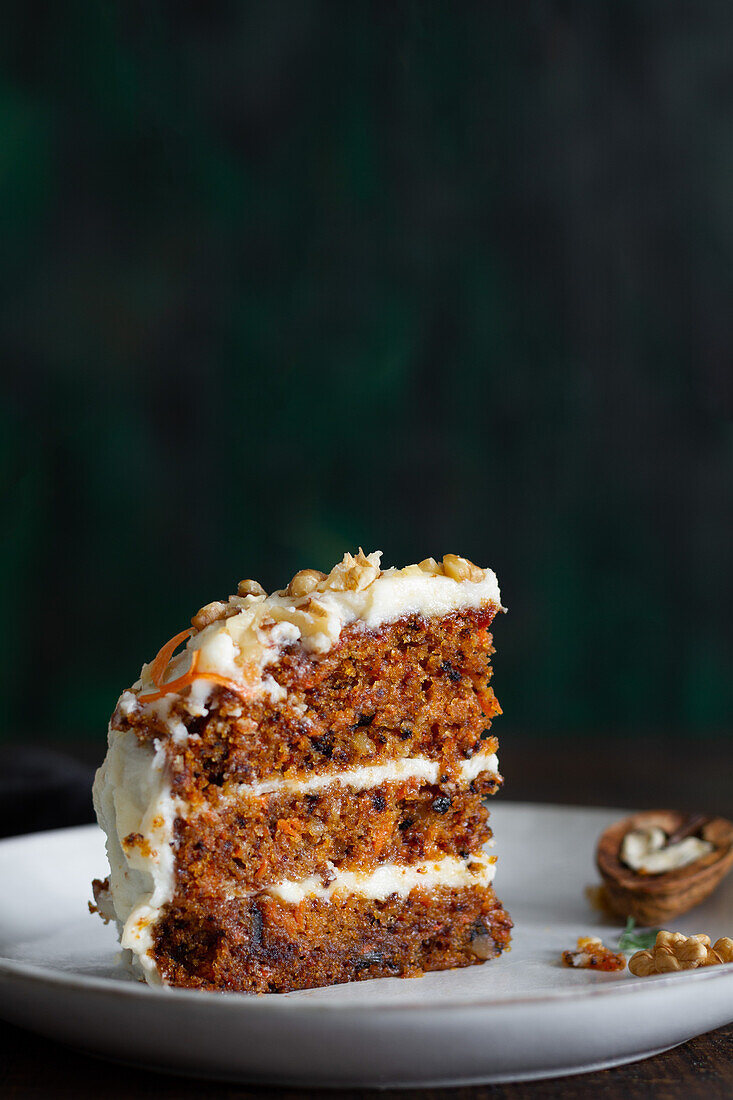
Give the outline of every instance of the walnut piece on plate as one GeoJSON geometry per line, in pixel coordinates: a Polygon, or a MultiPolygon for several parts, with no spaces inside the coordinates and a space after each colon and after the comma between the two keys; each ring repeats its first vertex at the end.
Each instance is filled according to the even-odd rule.
{"type": "Polygon", "coordinates": [[[636,976],[648,976],[654,974],[672,972],[726,963],[733,961],[733,940],[728,937],[721,937],[711,946],[710,936],[703,934],[696,934],[688,937],[681,933],[660,930],[653,948],[636,952],[629,961],[629,970],[636,976]]]}

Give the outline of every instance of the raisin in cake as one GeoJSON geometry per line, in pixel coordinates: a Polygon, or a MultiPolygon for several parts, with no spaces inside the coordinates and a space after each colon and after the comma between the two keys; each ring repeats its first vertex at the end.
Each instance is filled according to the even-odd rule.
{"type": "Polygon", "coordinates": [[[328,575],[306,569],[269,597],[255,581],[242,581],[237,595],[201,608],[188,630],[169,641],[119,701],[110,724],[108,753],[94,785],[95,809],[107,839],[110,875],[93,883],[97,910],[117,923],[122,946],[138,975],[150,983],[217,990],[273,992],[478,964],[498,955],[508,945],[511,921],[492,890],[495,865],[484,799],[501,785],[491,721],[500,709],[490,686],[491,622],[502,606],[495,574],[454,555],[399,569],[380,570],[380,553],[345,557],[328,575]]]}

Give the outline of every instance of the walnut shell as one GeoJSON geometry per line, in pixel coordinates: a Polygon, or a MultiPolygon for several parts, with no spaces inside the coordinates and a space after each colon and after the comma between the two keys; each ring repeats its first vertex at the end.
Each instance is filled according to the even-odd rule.
{"type": "Polygon", "coordinates": [[[620,861],[620,850],[624,836],[633,829],[659,825],[669,836],[684,827],[691,815],[671,810],[658,810],[635,814],[609,827],[600,836],[596,852],[596,864],[603,879],[608,907],[620,917],[632,917],[642,926],[664,925],[700,903],[711,894],[733,865],[733,823],[720,817],[708,819],[695,833],[714,845],[714,850],[687,866],[668,872],[653,875],[636,872],[620,861]]]}

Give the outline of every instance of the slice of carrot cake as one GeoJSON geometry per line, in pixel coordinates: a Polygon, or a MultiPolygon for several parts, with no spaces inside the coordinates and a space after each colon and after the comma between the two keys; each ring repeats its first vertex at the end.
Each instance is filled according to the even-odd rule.
{"type": "Polygon", "coordinates": [[[104,919],[115,919],[123,946],[138,975],[152,984],[260,992],[273,992],[478,964],[497,955],[508,945],[511,921],[492,890],[495,865],[484,799],[501,785],[491,721],[501,711],[490,685],[491,623],[502,604],[495,574],[453,554],[399,569],[380,570],[380,553],[368,555],[346,556],[328,575],[306,569],[269,597],[257,582],[241,581],[237,595],[200,609],[190,628],[169,641],[118,703],[110,724],[108,753],[94,784],[95,809],[107,839],[110,875],[94,883],[96,907],[104,919]]]}

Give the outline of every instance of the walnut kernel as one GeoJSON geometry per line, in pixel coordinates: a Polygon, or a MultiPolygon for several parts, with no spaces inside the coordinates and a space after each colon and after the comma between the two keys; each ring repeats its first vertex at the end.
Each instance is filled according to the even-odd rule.
{"type": "Polygon", "coordinates": [[[252,596],[267,596],[266,591],[256,580],[246,579],[239,582],[237,593],[239,597],[252,596]]]}
{"type": "Polygon", "coordinates": [[[433,557],[429,557],[418,563],[418,568],[423,572],[435,575],[443,575],[444,571],[443,566],[439,563],[433,557]]]}
{"type": "Polygon", "coordinates": [[[298,597],[307,595],[313,591],[318,585],[322,581],[326,579],[326,575],[318,570],[308,569],[304,569],[295,574],[288,586],[286,591],[288,595],[298,597]]]}
{"type": "Polygon", "coordinates": [[[482,581],[485,575],[483,570],[467,559],[454,554],[444,554],[442,563],[445,574],[452,579],[461,582],[465,581],[478,582],[482,581]]]}
{"type": "MultiPolygon", "coordinates": [[[[697,934],[687,937],[683,934],[661,930],[657,935],[655,946],[650,950],[636,952],[629,961],[629,969],[635,976],[648,976],[655,973],[665,973],[697,968],[701,966],[714,965],[722,960],[717,950],[719,940],[714,947],[710,948],[710,937],[704,934],[697,934]]],[[[729,941],[733,947],[733,941],[729,941]]]]}
{"type": "Polygon", "coordinates": [[[488,960],[494,957],[497,953],[496,945],[490,934],[486,933],[473,936],[469,945],[469,951],[480,959],[484,960],[488,960]]]}
{"type": "Polygon", "coordinates": [[[628,963],[629,971],[636,976],[648,976],[657,972],[655,962],[653,950],[641,950],[632,955],[628,963]]]}
{"type": "Polygon", "coordinates": [[[675,933],[664,930],[660,930],[657,935],[655,945],[655,947],[671,947],[676,944],[685,941],[687,937],[686,937],[681,933],[675,933]]]}
{"type": "Polygon", "coordinates": [[[227,618],[230,612],[229,605],[220,601],[214,601],[199,609],[195,616],[191,619],[191,623],[195,630],[199,631],[214,622],[227,618]]]}
{"type": "Polygon", "coordinates": [[[367,557],[361,548],[355,557],[346,552],[342,561],[334,567],[325,582],[325,587],[332,590],[341,591],[349,590],[358,591],[365,589],[380,575],[379,558],[378,554],[372,554],[367,557]]]}
{"type": "Polygon", "coordinates": [[[707,945],[692,937],[683,944],[681,944],[677,952],[677,956],[683,965],[697,966],[706,965],[709,941],[707,945]]]}
{"type": "Polygon", "coordinates": [[[728,963],[733,962],[733,940],[729,937],[722,937],[715,942],[713,949],[720,958],[722,963],[728,963]]]}

